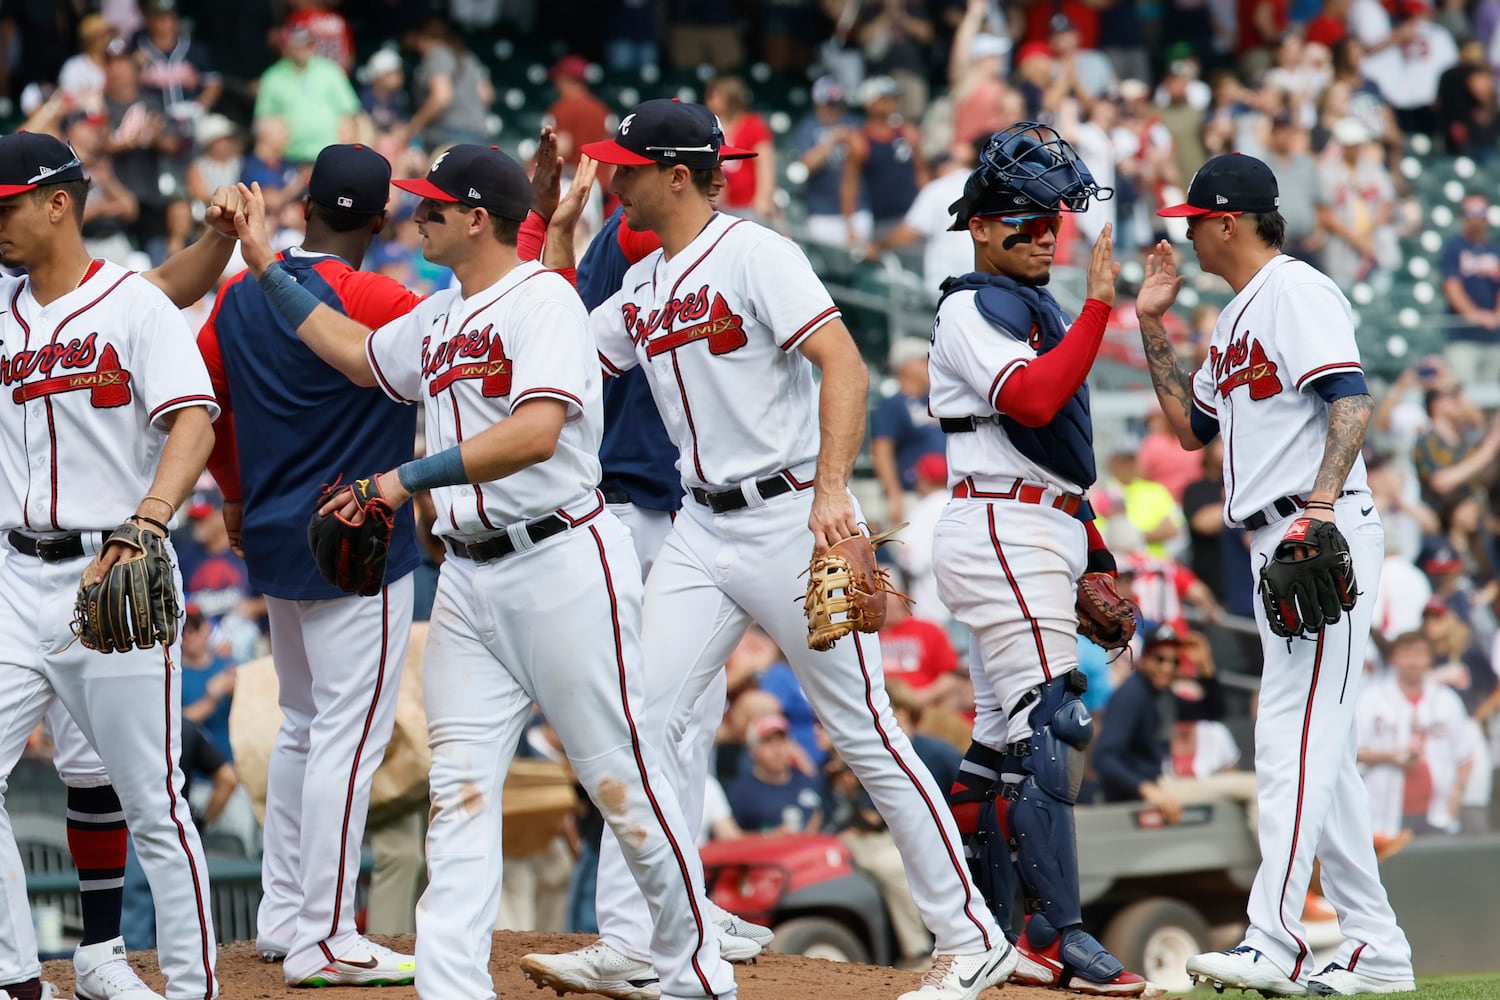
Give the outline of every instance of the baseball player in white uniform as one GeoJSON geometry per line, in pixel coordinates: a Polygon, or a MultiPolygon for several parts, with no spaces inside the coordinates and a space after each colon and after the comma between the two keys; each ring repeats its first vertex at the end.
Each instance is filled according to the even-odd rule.
{"type": "Polygon", "coordinates": [[[418,489],[432,488],[440,534],[450,553],[439,582],[422,679],[433,758],[430,778],[433,812],[427,840],[429,883],[417,911],[416,991],[428,1000],[495,997],[488,963],[501,883],[501,797],[503,781],[534,700],[561,737],[574,770],[621,841],[655,918],[653,952],[666,998],[735,997],[735,983],[708,918],[697,851],[654,750],[640,734],[644,683],[639,647],[641,576],[627,529],[608,511],[598,490],[602,379],[582,304],[563,276],[516,256],[516,235],[531,203],[531,186],[520,166],[499,150],[460,143],[437,158],[426,178],[395,183],[423,199],[416,214],[427,259],[452,267],[459,283],[375,332],[319,303],[277,265],[254,220],[241,216],[246,258],[270,300],[315,352],[358,384],[380,386],[394,401],[424,404],[427,456],[371,478],[397,507],[418,489]]]}
{"type": "Polygon", "coordinates": [[[1102,341],[1119,267],[1113,260],[1109,226],[1094,246],[1087,275],[1088,302],[1071,325],[1047,289],[1062,211],[1082,211],[1102,191],[1069,145],[1047,126],[1021,121],[990,137],[952,212],[973,246],[973,271],[946,279],[933,329],[930,408],[947,437],[949,500],[934,530],[933,555],[939,598],[972,632],[976,717],[973,738],[949,795],[976,880],[1003,928],[1012,930],[1011,902],[1019,877],[1031,915],[1017,938],[1020,966],[1013,980],[1098,995],[1139,995],[1147,985],[1083,929],[1073,815],[1094,724],[1080,697],[1088,688],[1077,661],[1077,585],[1085,572],[1111,573],[1115,568],[1081,496],[1096,478],[1086,378],[1102,341]]]}
{"type": "MultiPolygon", "coordinates": [[[[708,197],[725,138],[715,116],[699,105],[659,99],[639,105],[621,120],[615,140],[585,146],[588,156],[618,166],[613,184],[631,228],[654,230],[664,245],[631,267],[619,292],[590,315],[601,359],[611,375],[640,366],[680,456],[678,465],[687,496],[648,580],[643,641],[648,677],[644,735],[664,746],[675,746],[689,729],[695,703],[753,620],[762,626],[785,653],[833,743],[884,816],[905,860],[914,896],[936,941],[936,960],[912,998],[968,1000],[1007,977],[1018,961],[969,878],[953,820],[936,786],[894,720],[884,690],[877,645],[855,636],[825,654],[808,650],[799,579],[811,551],[860,531],[860,513],[846,485],[862,436],[868,373],[836,308],[797,246],[759,225],[714,212],[708,197]],[[820,393],[812,380],[814,363],[824,373],[820,393]]],[[[684,795],[702,793],[676,774],[672,780],[684,795]]],[[[675,770],[675,753],[665,749],[662,761],[675,770]]],[[[577,955],[549,956],[562,966],[577,955]]]]}
{"type": "Polygon", "coordinates": [[[1218,320],[1204,365],[1193,374],[1180,369],[1161,322],[1181,285],[1171,247],[1164,241],[1154,249],[1137,303],[1143,341],[1160,405],[1186,449],[1224,436],[1225,522],[1251,531],[1252,566],[1263,567],[1283,538],[1299,538],[1309,519],[1333,522],[1347,542],[1359,595],[1352,609],[1313,635],[1285,640],[1271,633],[1263,604],[1255,608],[1265,654],[1255,739],[1262,863],[1248,901],[1250,926],[1240,947],[1191,958],[1187,971],[1202,980],[1280,995],[1345,995],[1413,990],[1410,949],[1381,886],[1374,856],[1369,799],[1357,768],[1354,718],[1383,552],[1383,529],[1368,488],[1360,451],[1373,405],[1362,373],[1349,304],[1335,284],[1313,267],[1280,252],[1284,231],[1275,176],[1268,166],[1250,155],[1228,154],[1212,158],[1193,177],[1185,203],[1160,210],[1162,215],[1184,218],[1201,268],[1226,278],[1235,295],[1218,320]],[[1315,856],[1321,863],[1321,885],[1347,939],[1323,970],[1315,972],[1300,918],[1315,856]]]}
{"type": "MultiPolygon", "coordinates": [[[[0,520],[8,552],[0,567],[0,702],[7,710],[0,736],[0,760],[7,775],[52,701],[59,699],[107,768],[158,905],[159,954],[169,1000],[211,1000],[218,992],[206,865],[181,787],[179,649],[153,648],[106,655],[86,649],[71,632],[72,610],[82,570],[113,527],[128,518],[161,533],[204,466],[217,410],[206,371],[191,349],[192,335],[171,301],[148,280],[88,256],[79,231],[88,184],[77,156],[56,138],[23,132],[0,138],[0,263],[28,269],[27,277],[0,279],[0,377],[13,388],[0,412],[0,520]]],[[[22,866],[7,818],[0,817],[0,998],[32,1000],[54,995],[41,981],[22,866]]]]}

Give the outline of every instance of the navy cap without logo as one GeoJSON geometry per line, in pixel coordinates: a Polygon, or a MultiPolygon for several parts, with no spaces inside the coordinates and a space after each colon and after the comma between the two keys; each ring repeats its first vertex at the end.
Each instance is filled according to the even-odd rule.
{"type": "Polygon", "coordinates": [[[425,178],[395,180],[397,187],[421,197],[444,203],[460,203],[483,208],[492,216],[519,222],[524,221],[530,209],[532,194],[531,181],[519,164],[497,147],[457,143],[435,159],[425,178]]]}
{"type": "Polygon", "coordinates": [[[391,166],[384,156],[366,145],[328,145],[318,155],[308,184],[308,193],[314,202],[327,208],[365,215],[377,215],[386,209],[391,181],[391,166]]]}
{"type": "Polygon", "coordinates": [[[1156,214],[1165,217],[1189,217],[1219,212],[1271,213],[1279,210],[1279,187],[1274,173],[1266,163],[1252,156],[1238,153],[1228,153],[1213,157],[1199,169],[1190,182],[1187,199],[1184,203],[1160,209],[1156,214]]]}
{"type": "Polygon", "coordinates": [[[86,179],[80,158],[67,144],[50,135],[23,131],[0,137],[0,197],[7,197],[33,190],[40,186],[66,183],[86,179]]]}

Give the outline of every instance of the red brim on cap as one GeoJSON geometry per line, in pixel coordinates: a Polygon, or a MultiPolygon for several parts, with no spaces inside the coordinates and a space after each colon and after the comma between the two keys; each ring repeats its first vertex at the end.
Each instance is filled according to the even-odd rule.
{"type": "Polygon", "coordinates": [[[754,158],[758,156],[757,152],[740,147],[725,144],[720,147],[719,154],[720,161],[754,158]]]}
{"type": "Polygon", "coordinates": [[[1213,210],[1192,205],[1187,203],[1160,208],[1156,213],[1159,217],[1190,217],[1208,214],[1213,210]]]}
{"type": "Polygon", "coordinates": [[[412,179],[396,179],[391,182],[397,187],[420,197],[440,202],[456,203],[462,200],[437,187],[425,178],[416,178],[412,179]]]}
{"type": "Polygon", "coordinates": [[[0,185],[0,198],[6,198],[33,190],[38,186],[34,184],[22,184],[20,185],[0,185]]]}
{"type": "Polygon", "coordinates": [[[649,165],[658,162],[649,158],[626,149],[613,140],[582,144],[581,152],[596,161],[608,164],[635,166],[649,165]]]}

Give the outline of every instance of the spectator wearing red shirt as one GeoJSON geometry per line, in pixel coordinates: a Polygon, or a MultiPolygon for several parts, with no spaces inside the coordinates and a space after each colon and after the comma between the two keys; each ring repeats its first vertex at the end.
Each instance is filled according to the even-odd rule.
{"type": "Polygon", "coordinates": [[[1098,48],[1100,43],[1097,5],[1074,0],[1062,0],[1058,2],[1036,2],[1026,3],[1026,25],[1023,42],[1047,43],[1050,35],[1050,24],[1054,15],[1063,15],[1070,21],[1079,34],[1079,48],[1089,50],[1098,48]]]}
{"type": "Polygon", "coordinates": [[[351,73],[354,65],[355,49],[353,35],[348,23],[342,15],[326,6],[319,0],[288,0],[292,11],[282,27],[288,32],[295,28],[305,28],[313,38],[314,53],[339,64],[346,74],[351,73]]]}
{"type": "Polygon", "coordinates": [[[772,132],[763,119],[749,109],[749,94],[742,79],[735,76],[722,76],[711,81],[705,89],[704,103],[720,120],[726,143],[753,151],[756,155],[754,159],[726,161],[723,166],[727,183],[720,205],[736,215],[748,211],[763,220],[773,218],[779,213],[774,198],[776,188],[777,162],[772,132]]]}
{"type": "Polygon", "coordinates": [[[1142,440],[1138,455],[1140,473],[1145,478],[1160,483],[1168,489],[1174,499],[1181,502],[1187,486],[1199,479],[1202,471],[1201,457],[1183,449],[1175,434],[1170,432],[1165,417],[1158,407],[1146,415],[1148,431],[1142,440]]]}
{"type": "Polygon", "coordinates": [[[586,78],[589,63],[581,56],[569,54],[552,67],[549,76],[560,95],[547,110],[557,133],[560,151],[567,165],[576,167],[581,157],[581,146],[587,143],[606,140],[613,134],[608,122],[611,113],[610,108],[590,91],[586,78]]]}
{"type": "Polygon", "coordinates": [[[908,687],[921,706],[941,705],[961,710],[967,709],[971,696],[966,695],[964,679],[958,674],[957,654],[944,629],[935,623],[913,616],[903,600],[888,600],[886,621],[879,634],[884,672],[887,682],[899,681],[908,687]]]}
{"type": "Polygon", "coordinates": [[[1237,35],[1236,52],[1242,73],[1246,79],[1255,79],[1273,64],[1276,49],[1288,26],[1289,6],[1287,0],[1242,0],[1237,5],[1237,35]]]}

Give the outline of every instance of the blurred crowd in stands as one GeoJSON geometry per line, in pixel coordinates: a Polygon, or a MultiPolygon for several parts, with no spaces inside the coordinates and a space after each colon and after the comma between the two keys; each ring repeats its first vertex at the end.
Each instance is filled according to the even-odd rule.
{"type": "MultiPolygon", "coordinates": [[[[1465,388],[1500,381],[1500,251],[1489,231],[1500,215],[1480,180],[1496,158],[1500,0],[606,0],[243,0],[50,0],[0,6],[0,85],[12,125],[66,137],[93,178],[84,232],[95,255],[146,268],[192,240],[209,192],[236,180],[261,184],[280,247],[300,241],[306,179],[316,153],[331,142],[367,142],[391,159],[397,176],[420,176],[438,151],[455,142],[494,142],[525,155],[537,121],[557,127],[569,165],[626,110],[600,96],[687,94],[718,113],[729,141],[761,156],[729,165],[722,207],[863,260],[895,254],[934,296],[941,278],[972,269],[967,234],[948,232],[949,210],[989,133],[1023,117],[1053,121],[1113,195],[1064,227],[1062,255],[1112,222],[1124,258],[1166,234],[1154,208],[1180,200],[1194,169],[1210,155],[1240,149],[1269,161],[1279,178],[1290,253],[1314,261],[1345,288],[1384,291],[1405,273],[1413,239],[1432,222],[1418,176],[1430,158],[1467,157],[1474,178],[1429,257],[1439,287],[1422,324],[1449,330],[1446,345],[1381,387],[1366,457],[1388,540],[1369,678],[1359,705],[1360,752],[1382,841],[1491,828],[1493,762],[1500,760],[1499,422],[1465,388]]],[[[1091,785],[1096,801],[1149,800],[1170,822],[1202,797],[1254,801],[1247,727],[1258,660],[1245,532],[1223,525],[1219,448],[1185,454],[1150,403],[1137,412],[1100,462],[1107,472],[1091,497],[1143,618],[1135,649],[1113,661],[1083,644],[1089,703],[1102,720],[1091,785]]],[[[887,525],[908,521],[894,567],[916,615],[895,604],[881,639],[892,697],[943,788],[969,738],[968,644],[935,595],[931,531],[947,495],[942,435],[927,412],[926,341],[902,338],[869,360],[884,371],[870,424],[870,507],[887,525]]],[[[779,649],[754,630],[735,653],[704,837],[815,831],[839,834],[886,889],[904,959],[921,957],[928,945],[877,814],[828,746],[779,649]]],[[[184,713],[227,763],[235,665],[266,652],[264,607],[230,547],[212,482],[203,481],[177,537],[189,604],[184,653],[184,713]]],[[[589,865],[601,824],[583,812],[542,856],[506,868],[509,924],[584,931],[592,922],[589,865]],[[566,908],[542,905],[572,880],[566,908]]],[[[423,292],[447,285],[449,274],[422,259],[410,201],[400,198],[366,263],[423,292]]],[[[198,767],[203,820],[247,825],[217,764],[198,767]]],[[[1218,311],[1204,303],[1179,325],[1184,359],[1200,362],[1218,311]]],[[[371,931],[409,931],[410,900],[372,909],[371,931]]],[[[443,550],[431,544],[418,580],[419,606],[428,605],[443,550]]],[[[561,758],[540,718],[522,753],[561,758]]]]}

